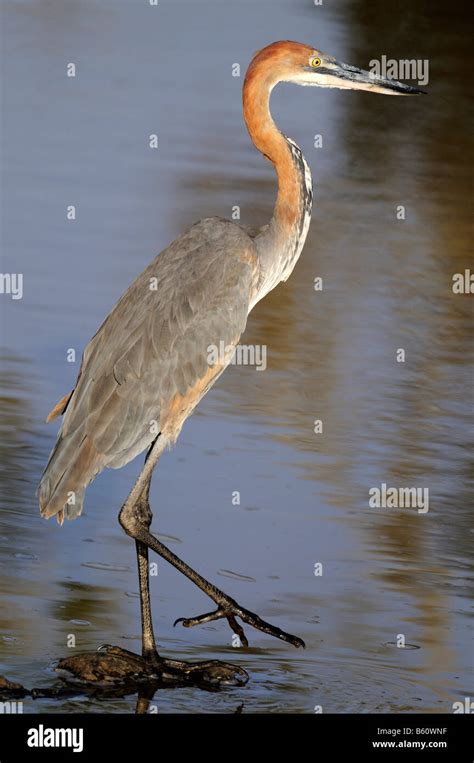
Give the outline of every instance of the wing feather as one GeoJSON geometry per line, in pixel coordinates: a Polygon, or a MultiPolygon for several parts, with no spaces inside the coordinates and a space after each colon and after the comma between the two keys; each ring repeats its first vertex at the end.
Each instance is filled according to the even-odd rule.
{"type": "MultiPolygon", "coordinates": [[[[40,485],[40,499],[44,514],[58,513],[63,507],[62,499],[67,490],[80,492],[106,466],[117,468],[128,462],[151,444],[156,435],[150,428],[151,420],[158,421],[161,430],[168,425],[166,419],[174,411],[173,400],[194,394],[197,401],[222,371],[226,364],[210,372],[208,354],[210,345],[235,345],[245,328],[252,297],[258,281],[258,266],[253,243],[247,233],[233,223],[216,218],[209,218],[198,223],[169,246],[143,271],[122,296],[85,349],[75,389],[68,404],[56,445],[40,485]],[[77,465],[82,449],[88,450],[82,471],[77,465]],[[72,441],[77,438],[77,457],[71,465],[72,441]],[[68,469],[74,477],[75,485],[70,484],[68,469]],[[65,463],[63,456],[66,452],[70,463],[65,463]],[[54,497],[56,507],[48,507],[54,497]]],[[[77,514],[69,510],[65,515],[77,514]]]]}

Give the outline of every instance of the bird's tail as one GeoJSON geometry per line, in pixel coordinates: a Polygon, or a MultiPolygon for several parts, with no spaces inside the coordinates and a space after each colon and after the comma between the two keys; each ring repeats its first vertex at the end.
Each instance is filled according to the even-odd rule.
{"type": "Polygon", "coordinates": [[[85,489],[94,477],[101,469],[99,465],[100,458],[91,441],[85,433],[84,423],[73,432],[65,435],[60,431],[58,438],[40,482],[38,489],[38,495],[41,515],[45,518],[56,516],[58,522],[61,526],[65,518],[72,520],[78,517],[82,511],[85,489]]]}

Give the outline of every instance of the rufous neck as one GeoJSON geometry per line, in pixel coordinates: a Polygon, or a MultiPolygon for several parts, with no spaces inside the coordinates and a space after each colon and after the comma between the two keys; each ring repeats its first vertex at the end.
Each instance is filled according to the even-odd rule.
{"type": "Polygon", "coordinates": [[[265,61],[260,64],[254,62],[247,72],[243,88],[243,110],[245,122],[251,138],[256,148],[269,160],[274,164],[278,179],[278,193],[272,221],[282,231],[292,229],[298,224],[303,211],[302,186],[304,182],[301,163],[295,160],[295,154],[290,143],[280,131],[273,120],[269,106],[270,95],[277,81],[271,71],[266,70],[265,61]]]}

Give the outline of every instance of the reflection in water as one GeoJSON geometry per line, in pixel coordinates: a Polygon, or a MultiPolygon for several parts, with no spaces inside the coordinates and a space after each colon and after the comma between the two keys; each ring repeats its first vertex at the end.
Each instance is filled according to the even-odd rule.
{"type": "MultiPolygon", "coordinates": [[[[244,342],[267,346],[267,372],[232,366],[184,429],[177,448],[161,460],[152,491],[155,529],[170,542],[180,543],[180,555],[213,580],[226,576],[226,589],[246,606],[304,638],[309,647],[303,655],[253,632],[248,652],[233,651],[227,631],[217,623],[192,632],[171,628],[175,618],[199,609],[205,600],[158,559],[158,576],[151,581],[159,643],[166,655],[194,659],[235,657],[253,676],[240,693],[194,695],[188,690],[162,691],[150,701],[161,711],[233,711],[310,712],[320,703],[326,711],[450,711],[453,700],[469,695],[472,654],[468,635],[472,552],[470,428],[472,307],[468,296],[451,293],[452,275],[468,267],[470,185],[463,67],[468,44],[461,2],[456,11],[427,1],[399,4],[388,20],[382,4],[357,0],[317,9],[305,1],[249,4],[180,1],[147,18],[130,1],[106,12],[96,1],[65,15],[57,3],[6,4],[5,91],[4,129],[8,144],[4,204],[6,271],[24,271],[25,295],[20,302],[2,300],[5,348],[1,395],[0,671],[29,685],[45,682],[44,665],[67,652],[67,635],[73,633],[80,650],[123,641],[138,650],[139,610],[133,546],[121,533],[115,518],[140,465],[102,475],[89,489],[83,518],[60,529],[39,519],[34,494],[55,433],[41,423],[50,407],[73,385],[78,365],[65,362],[67,348],[82,349],[118,296],[155,253],[195,219],[214,214],[228,217],[238,204],[243,225],[258,226],[270,217],[275,194],[274,174],[250,144],[241,118],[240,79],[229,76],[234,60],[244,67],[253,52],[271,40],[286,37],[312,42],[343,60],[361,66],[382,55],[430,59],[429,97],[415,100],[280,86],[271,98],[277,124],[301,145],[314,173],[316,204],[307,245],[291,279],[268,296],[250,316],[244,342]],[[368,490],[382,483],[430,488],[430,511],[368,508],[368,490]],[[79,76],[74,84],[56,75],[56,58],[67,60],[77,51],[79,76]],[[62,209],[75,202],[79,211],[74,227],[63,221],[62,209]],[[391,649],[400,634],[420,649],[391,649]],[[159,151],[151,155],[146,136],[159,133],[159,151]],[[398,204],[406,207],[406,220],[395,219],[398,204]],[[314,149],[314,134],[323,135],[323,149],[314,149]],[[397,348],[405,349],[406,363],[396,363],[397,348]],[[323,420],[323,434],[314,434],[314,420],[323,420]],[[316,277],[323,278],[323,291],[312,288],[316,277]],[[183,77],[182,60],[193,61],[183,77]]],[[[72,712],[134,711],[136,697],[102,700],[72,697],[60,709],[72,712]]],[[[54,702],[43,697],[24,710],[58,710],[54,702]]],[[[137,700],[141,712],[150,711],[145,698],[137,700]]]]}

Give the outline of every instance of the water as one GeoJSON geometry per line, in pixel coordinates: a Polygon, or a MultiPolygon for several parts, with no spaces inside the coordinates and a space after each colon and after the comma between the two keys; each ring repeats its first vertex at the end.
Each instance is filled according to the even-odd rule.
{"type": "MultiPolygon", "coordinates": [[[[253,52],[274,39],[306,40],[347,62],[365,67],[378,56],[431,59],[429,97],[407,99],[280,86],[271,99],[275,121],[300,144],[313,170],[317,203],[307,244],[292,278],[260,303],[250,317],[245,341],[268,346],[268,370],[231,367],[185,426],[177,447],[163,457],[153,483],[154,528],[175,552],[251,610],[306,640],[304,652],[247,629],[251,648],[246,652],[231,647],[231,632],[223,622],[189,630],[172,628],[173,620],[209,610],[209,600],[161,560],[151,584],[156,629],[162,653],[178,658],[236,660],[252,674],[247,687],[214,694],[191,688],[158,692],[153,701],[160,712],[303,712],[443,711],[472,693],[472,549],[470,430],[472,301],[451,291],[452,274],[468,268],[470,176],[464,63],[469,42],[461,9],[430,2],[401,3],[389,13],[383,4],[350,1],[316,7],[310,2],[160,2],[158,9],[131,2],[16,1],[3,3],[3,271],[24,273],[24,299],[1,298],[3,323],[0,558],[0,672],[30,687],[51,685],[50,661],[67,654],[68,633],[83,651],[108,641],[138,651],[140,631],[134,548],[117,524],[117,513],[141,466],[138,460],[121,470],[104,472],[88,490],[84,516],[62,528],[40,519],[34,493],[58,427],[42,423],[49,409],[73,386],[83,348],[125,287],[168,242],[201,216],[230,216],[234,204],[241,207],[241,223],[255,226],[269,219],[276,190],[272,170],[252,149],[241,118],[241,79],[231,77],[231,65],[239,61],[243,72],[253,52]],[[430,510],[369,508],[368,490],[380,484],[429,487],[430,510]],[[77,205],[76,222],[64,219],[68,204],[77,205]],[[76,62],[77,78],[65,78],[66,63],[76,62]],[[158,151],[148,148],[149,134],[158,133],[158,151]],[[413,648],[394,648],[400,633],[413,648]],[[406,206],[406,221],[395,219],[399,204],[406,206]],[[406,363],[396,363],[397,348],[405,348],[406,363]],[[314,434],[314,420],[323,420],[323,434],[314,434]],[[323,135],[323,148],[313,148],[315,134],[323,135]],[[65,360],[69,348],[76,349],[76,363],[65,360]],[[323,277],[323,291],[312,289],[316,277],[323,277]]],[[[117,700],[25,700],[24,712],[133,712],[136,696],[117,700]]]]}

